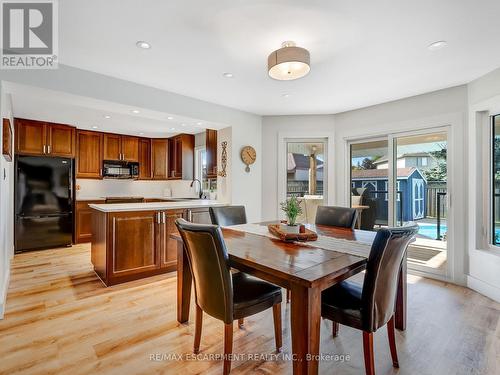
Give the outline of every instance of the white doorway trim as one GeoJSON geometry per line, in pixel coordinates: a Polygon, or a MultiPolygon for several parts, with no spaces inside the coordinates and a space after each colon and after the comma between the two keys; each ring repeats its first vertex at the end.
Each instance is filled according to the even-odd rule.
{"type": "Polygon", "coordinates": [[[326,148],[324,152],[325,156],[326,168],[324,171],[323,182],[327,186],[324,190],[324,200],[329,205],[333,205],[335,196],[334,165],[334,132],[316,132],[304,130],[295,132],[279,132],[278,136],[277,153],[278,151],[277,198],[278,203],[276,210],[278,218],[282,217],[281,211],[279,205],[286,197],[286,180],[287,156],[286,143],[288,140],[309,142],[314,141],[325,141],[326,148]]]}

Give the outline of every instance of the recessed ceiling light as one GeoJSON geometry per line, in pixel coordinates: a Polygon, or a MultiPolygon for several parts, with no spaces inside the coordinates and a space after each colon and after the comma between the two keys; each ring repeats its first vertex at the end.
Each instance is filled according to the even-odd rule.
{"type": "Polygon", "coordinates": [[[170,128],[171,131],[175,131],[175,128],[171,127],[173,128],[170,128]]]}
{"type": "Polygon", "coordinates": [[[430,44],[429,44],[427,48],[432,51],[440,49],[446,46],[447,46],[447,42],[443,40],[439,41],[437,41],[430,44]]]}
{"type": "Polygon", "coordinates": [[[99,127],[97,126],[92,126],[92,129],[97,129],[99,127]]]}
{"type": "Polygon", "coordinates": [[[290,97],[290,94],[286,93],[281,95],[283,96],[281,97],[288,98],[290,97]]]}
{"type": "Polygon", "coordinates": [[[203,125],[203,123],[201,122],[197,122],[198,127],[199,126],[203,125]]]}
{"type": "Polygon", "coordinates": [[[137,41],[136,44],[137,47],[143,49],[149,49],[151,48],[151,44],[145,41],[137,41]]]}
{"type": "Polygon", "coordinates": [[[139,135],[144,135],[144,133],[142,132],[140,132],[139,135]]]}
{"type": "Polygon", "coordinates": [[[131,113],[138,114],[141,112],[139,110],[135,109],[131,111],[133,112],[131,113]]]}
{"type": "Polygon", "coordinates": [[[233,74],[229,72],[225,72],[224,74],[223,72],[223,76],[226,78],[233,78],[234,76],[233,74]]]}
{"type": "Polygon", "coordinates": [[[105,120],[106,119],[110,119],[112,117],[109,115],[104,115],[105,120]]]}
{"type": "Polygon", "coordinates": [[[172,116],[168,116],[167,119],[169,120],[173,120],[173,117],[172,116]]]}
{"type": "Polygon", "coordinates": [[[184,127],[187,125],[184,123],[182,123],[181,126],[184,127]]]}

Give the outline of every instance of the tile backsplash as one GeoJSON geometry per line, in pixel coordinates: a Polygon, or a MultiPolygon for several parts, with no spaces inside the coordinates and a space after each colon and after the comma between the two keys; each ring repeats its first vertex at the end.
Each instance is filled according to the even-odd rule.
{"type": "Polygon", "coordinates": [[[198,184],[196,183],[190,188],[191,180],[165,181],[149,181],[127,180],[119,180],[107,179],[101,180],[81,179],[77,179],[76,184],[79,188],[76,192],[76,198],[86,198],[90,197],[95,198],[114,196],[126,196],[155,197],[197,197],[198,184]]]}

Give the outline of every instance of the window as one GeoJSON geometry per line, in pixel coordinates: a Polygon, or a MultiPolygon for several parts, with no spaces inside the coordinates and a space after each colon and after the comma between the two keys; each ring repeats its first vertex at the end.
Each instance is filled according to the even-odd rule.
{"type": "Polygon", "coordinates": [[[492,212],[491,216],[492,224],[492,230],[491,241],[493,245],[500,246],[500,114],[492,117],[492,130],[491,151],[492,179],[491,177],[492,185],[492,212]]]}
{"type": "Polygon", "coordinates": [[[421,160],[421,166],[425,166],[424,167],[428,165],[428,158],[426,157],[422,157],[421,160]]]}

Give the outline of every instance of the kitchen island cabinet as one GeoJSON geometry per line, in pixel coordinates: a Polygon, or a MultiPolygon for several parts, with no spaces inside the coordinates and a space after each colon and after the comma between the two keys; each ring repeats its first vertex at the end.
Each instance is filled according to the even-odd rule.
{"type": "Polygon", "coordinates": [[[177,249],[175,241],[171,239],[171,235],[178,232],[175,223],[176,218],[194,219],[193,212],[207,214],[209,206],[223,206],[219,202],[203,200],[196,201],[164,202],[136,203],[126,204],[89,204],[92,214],[92,232],[91,259],[96,273],[107,287],[108,286],[163,273],[175,271],[177,267],[177,249]]]}

